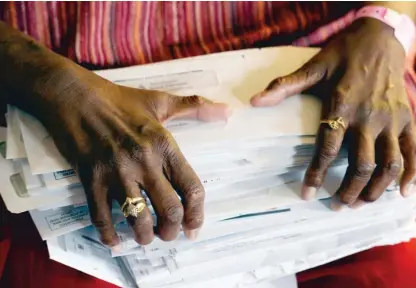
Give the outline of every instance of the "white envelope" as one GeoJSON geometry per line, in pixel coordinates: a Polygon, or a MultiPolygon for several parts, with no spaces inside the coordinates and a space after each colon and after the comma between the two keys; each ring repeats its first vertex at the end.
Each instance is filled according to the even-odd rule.
{"type": "Polygon", "coordinates": [[[33,189],[40,188],[45,186],[40,176],[38,175],[32,175],[30,169],[27,159],[17,159],[19,160],[15,160],[17,166],[20,166],[19,169],[21,171],[20,174],[24,182],[25,186],[26,189],[29,194],[35,194],[31,190],[33,189]]]}
{"type": "Polygon", "coordinates": [[[14,159],[25,158],[27,157],[25,148],[22,139],[19,122],[16,111],[16,108],[8,104],[7,109],[6,120],[8,125],[7,132],[6,159],[14,159]]]}
{"type": "Polygon", "coordinates": [[[0,153],[0,194],[4,202],[6,207],[10,212],[15,213],[19,213],[45,206],[52,205],[59,203],[63,201],[72,195],[70,189],[64,189],[64,193],[53,193],[56,191],[48,191],[44,194],[40,194],[34,197],[26,193],[19,195],[16,192],[9,178],[17,173],[15,169],[12,161],[7,161],[0,153]]]}

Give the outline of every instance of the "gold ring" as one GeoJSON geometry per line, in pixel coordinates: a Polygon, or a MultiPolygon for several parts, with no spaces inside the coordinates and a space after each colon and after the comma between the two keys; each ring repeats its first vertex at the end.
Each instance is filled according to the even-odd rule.
{"type": "Polygon", "coordinates": [[[127,197],[125,201],[121,207],[121,209],[125,217],[131,216],[137,218],[139,214],[143,211],[146,206],[146,202],[144,198],[142,197],[137,197],[133,198],[127,197]]]}
{"type": "Polygon", "coordinates": [[[339,117],[335,120],[323,120],[319,122],[322,124],[327,124],[329,125],[331,129],[335,130],[339,129],[340,126],[345,129],[345,124],[342,117],[339,117]]]}

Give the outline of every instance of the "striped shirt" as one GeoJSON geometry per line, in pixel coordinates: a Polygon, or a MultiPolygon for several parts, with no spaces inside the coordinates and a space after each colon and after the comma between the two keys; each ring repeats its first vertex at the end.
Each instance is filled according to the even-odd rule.
{"type": "Polygon", "coordinates": [[[169,2],[87,2],[83,1],[73,2],[16,2],[0,2],[0,19],[33,37],[54,51],[90,68],[106,68],[135,65],[224,51],[271,45],[289,44],[297,38],[305,35],[318,27],[343,15],[358,4],[351,2],[254,2],[249,1],[229,2],[185,2],[181,1],[169,2]]]}
{"type": "MultiPolygon", "coordinates": [[[[301,46],[321,45],[337,32],[343,29],[354,20],[354,10],[362,3],[337,1],[323,2],[308,2],[230,1],[224,2],[186,1],[159,1],[149,2],[145,1],[129,2],[80,1],[28,2],[0,2],[0,19],[31,36],[52,50],[90,69],[101,69],[151,63],[179,58],[239,49],[272,45],[284,45],[293,44],[301,46]]],[[[405,77],[409,98],[416,118],[416,78],[413,55],[406,63],[407,71],[405,77]]]]}

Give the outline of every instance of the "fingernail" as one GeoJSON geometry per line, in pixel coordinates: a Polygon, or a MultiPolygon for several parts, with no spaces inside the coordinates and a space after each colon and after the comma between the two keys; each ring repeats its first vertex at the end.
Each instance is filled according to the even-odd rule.
{"type": "Polygon", "coordinates": [[[335,211],[339,211],[343,209],[346,205],[340,202],[337,196],[334,196],[333,198],[332,196],[332,200],[330,206],[331,210],[335,211]]]}
{"type": "Polygon", "coordinates": [[[199,234],[200,229],[194,229],[192,230],[184,230],[185,236],[190,240],[196,240],[199,234]]]}
{"type": "Polygon", "coordinates": [[[348,208],[354,209],[358,209],[365,205],[367,203],[363,200],[360,199],[358,200],[352,204],[348,206],[350,207],[348,208]]]}
{"type": "Polygon", "coordinates": [[[302,199],[308,201],[314,198],[316,194],[317,190],[317,188],[313,187],[311,187],[304,185],[303,184],[301,194],[302,199]]]}

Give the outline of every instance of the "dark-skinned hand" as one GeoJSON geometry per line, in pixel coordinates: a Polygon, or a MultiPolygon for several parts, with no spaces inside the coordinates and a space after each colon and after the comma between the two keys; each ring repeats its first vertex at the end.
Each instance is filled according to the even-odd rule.
{"type": "Polygon", "coordinates": [[[115,199],[122,205],[127,198],[141,197],[144,190],[148,196],[157,215],[157,223],[153,223],[149,209],[145,208],[136,218],[128,217],[138,243],[148,245],[154,238],[154,224],[158,224],[156,231],[161,240],[169,241],[176,238],[182,226],[187,237],[193,239],[203,223],[204,213],[204,189],[199,179],[184,157],[172,136],[162,125],[163,121],[175,118],[190,118],[204,121],[223,120],[228,116],[228,108],[223,104],[215,104],[199,96],[179,97],[157,91],[140,90],[116,85],[88,71],[69,64],[64,73],[70,75],[43,86],[60,94],[42,108],[48,115],[43,117],[43,122],[52,136],[59,150],[77,171],[86,192],[92,222],[100,232],[103,243],[113,247],[119,243],[111,217],[111,200],[115,199]]]}
{"type": "Polygon", "coordinates": [[[328,168],[338,154],[345,136],[348,132],[348,169],[335,197],[333,208],[338,209],[344,204],[354,207],[378,199],[392,181],[396,179],[403,168],[400,185],[402,195],[406,196],[412,193],[414,189],[412,183],[416,168],[415,155],[415,130],[410,107],[405,89],[404,74],[405,51],[394,35],[393,29],[380,21],[368,17],[357,21],[347,29],[335,37],[312,59],[292,74],[272,80],[266,90],[254,96],[251,100],[252,106],[274,106],[288,97],[308,90],[315,91],[322,100],[322,120],[342,118],[346,127],[334,130],[327,124],[321,124],[317,136],[315,154],[305,176],[301,196],[305,199],[311,199],[323,183],[328,168]]]}

